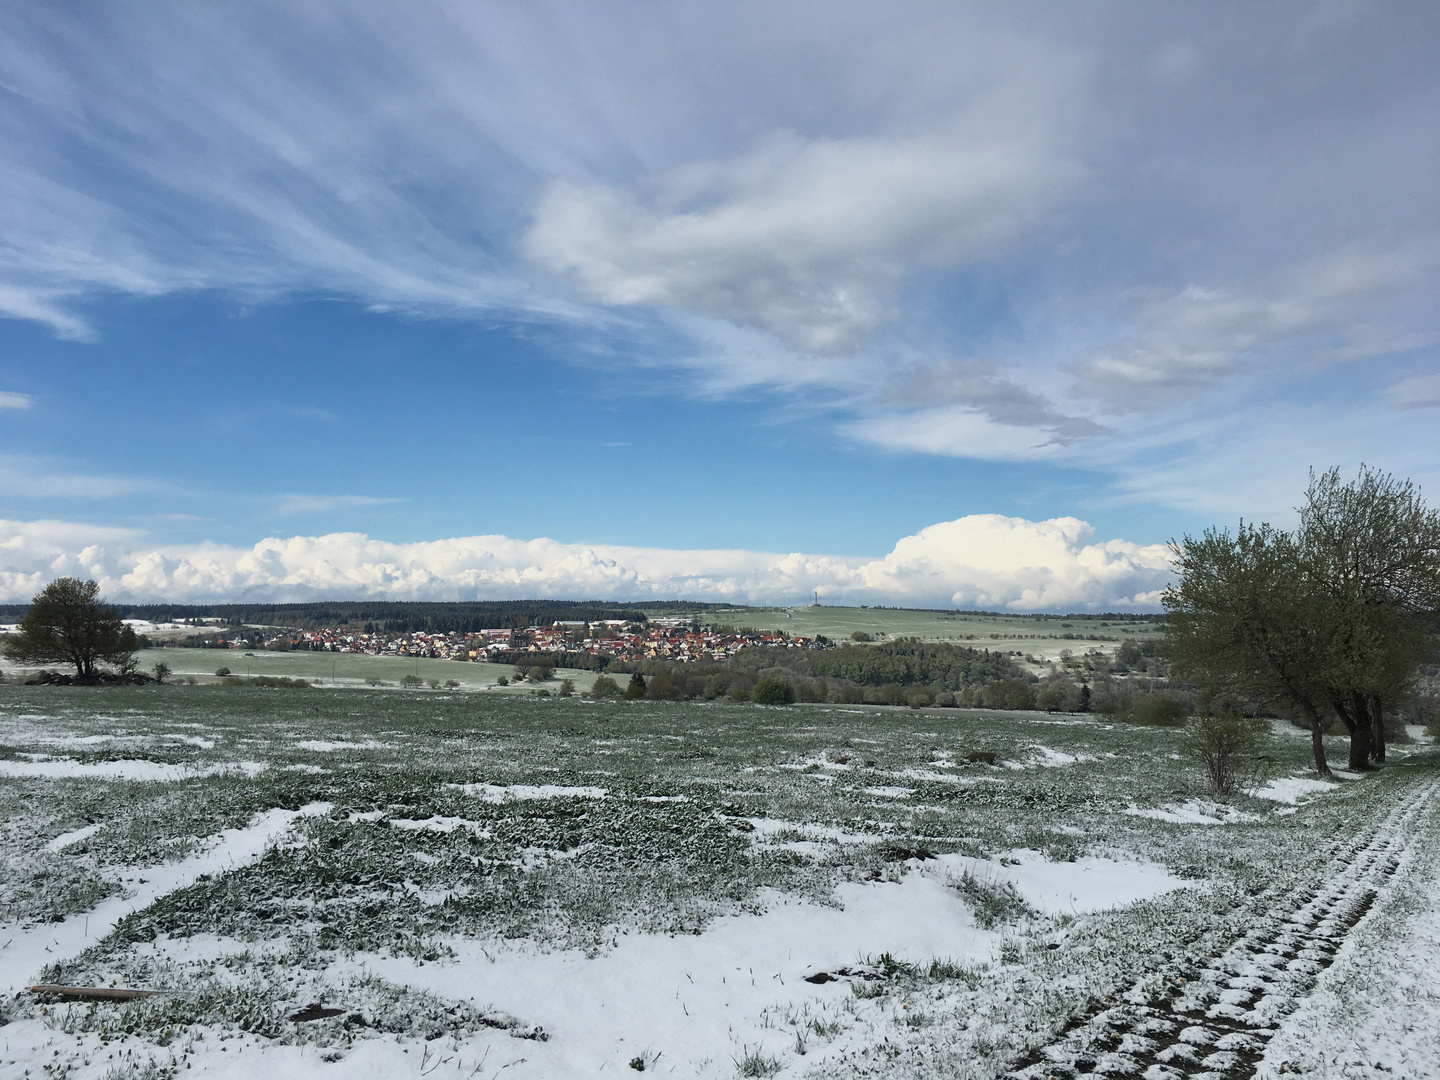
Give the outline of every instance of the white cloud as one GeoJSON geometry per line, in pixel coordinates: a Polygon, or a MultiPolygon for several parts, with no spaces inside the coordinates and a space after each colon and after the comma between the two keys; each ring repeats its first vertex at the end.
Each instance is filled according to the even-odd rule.
{"type": "Polygon", "coordinates": [[[997,422],[978,410],[955,406],[870,415],[850,423],[842,429],[854,438],[888,450],[938,454],[987,460],[1052,460],[1065,456],[1065,447],[1037,427],[997,422]]]}
{"type": "Polygon", "coordinates": [[[94,334],[84,320],[64,310],[62,306],[63,298],[73,291],[79,291],[73,282],[71,289],[60,291],[59,297],[47,296],[45,290],[0,284],[0,316],[36,321],[49,326],[59,337],[72,340],[90,340],[94,334]]]}
{"type": "Polygon", "coordinates": [[[1394,406],[1401,409],[1410,409],[1440,406],[1440,373],[1411,376],[1396,383],[1387,389],[1387,395],[1394,406]]]}
{"type": "Polygon", "coordinates": [[[1169,576],[1169,555],[1164,545],[1137,545],[1120,539],[1088,544],[1095,530],[1086,522],[1068,517],[1038,522],[998,515],[976,515],[933,525],[899,541],[886,558],[863,565],[858,572],[865,588],[881,595],[897,595],[918,602],[928,598],[941,599],[944,607],[1050,610],[1087,607],[1130,607],[1154,605],[1169,576]]]}
{"type": "Polygon", "coordinates": [[[830,603],[882,603],[1017,610],[1152,607],[1169,575],[1165,548],[1118,541],[1091,542],[1092,527],[1072,517],[1039,522],[993,515],[976,515],[932,526],[899,541],[889,554],[877,559],[727,550],[676,550],[522,540],[496,535],[396,544],[353,533],[266,539],[247,549],[212,545],[154,547],[133,531],[53,522],[0,522],[0,600],[23,601],[54,575],[94,577],[112,599],[185,601],[306,598],[471,599],[558,597],[629,600],[670,598],[761,603],[804,600],[817,590],[830,603]]]}
{"type": "Polygon", "coordinates": [[[75,498],[88,499],[117,497],[147,490],[153,486],[150,482],[133,478],[91,475],[57,471],[52,463],[30,456],[0,454],[0,495],[36,498],[75,498]]]}
{"type": "Polygon", "coordinates": [[[1440,243],[1428,238],[1382,252],[1345,247],[1277,270],[1251,286],[1205,287],[1197,285],[1136,298],[1129,331],[1075,365],[1082,393],[1103,400],[1108,409],[1118,412],[1150,408],[1158,402],[1174,401],[1250,367],[1270,366],[1270,378],[1280,379],[1313,369],[1316,364],[1350,362],[1406,352],[1434,344],[1440,337],[1432,329],[1407,329],[1388,307],[1406,299],[1421,307],[1433,287],[1428,278],[1440,261],[1440,243]]]}
{"type": "Polygon", "coordinates": [[[829,353],[853,350],[894,313],[895,293],[910,270],[982,259],[1039,222],[1081,175],[1080,167],[1057,152],[1033,124],[995,125],[997,109],[988,103],[972,116],[936,131],[910,136],[805,139],[788,131],[770,135],[748,152],[730,159],[692,164],[655,179],[650,199],[604,185],[555,181],[541,199],[524,247],[531,260],[552,271],[571,276],[587,298],[606,304],[669,307],[712,315],[765,329],[805,352],[829,353]]]}
{"type": "Polygon", "coordinates": [[[281,497],[273,513],[276,516],[293,516],[311,513],[322,513],[334,511],[391,504],[400,500],[389,498],[355,495],[330,495],[288,494],[281,497]]]}
{"type": "Polygon", "coordinates": [[[10,391],[0,391],[0,409],[23,410],[31,408],[34,400],[27,394],[10,391]]]}

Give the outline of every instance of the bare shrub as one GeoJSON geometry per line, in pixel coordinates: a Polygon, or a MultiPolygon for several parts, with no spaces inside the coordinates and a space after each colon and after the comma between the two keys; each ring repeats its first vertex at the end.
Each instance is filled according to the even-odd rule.
{"type": "Polygon", "coordinates": [[[1193,720],[1186,733],[1186,744],[1191,755],[1205,767],[1211,792],[1220,796],[1229,796],[1236,791],[1257,781],[1263,764],[1256,755],[1265,722],[1244,717],[1232,708],[1225,708],[1212,715],[1201,716],[1193,720]]]}

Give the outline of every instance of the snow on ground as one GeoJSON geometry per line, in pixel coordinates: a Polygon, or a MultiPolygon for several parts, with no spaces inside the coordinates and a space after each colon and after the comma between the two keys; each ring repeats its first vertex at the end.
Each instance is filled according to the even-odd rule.
{"type": "Polygon", "coordinates": [[[129,734],[122,732],[95,734],[80,736],[73,735],[41,738],[35,740],[46,745],[73,749],[120,743],[141,744],[152,744],[157,742],[180,743],[204,749],[214,749],[215,740],[195,735],[171,734],[129,734]]]}
{"type": "MultiPolygon", "coordinates": [[[[938,772],[931,769],[909,767],[889,774],[898,778],[928,782],[939,782],[960,785],[970,785],[980,783],[1004,783],[1003,779],[994,776],[978,775],[972,773],[961,775],[945,772],[938,772]]],[[[953,769],[953,764],[935,761],[935,765],[953,769]]]]}
{"type": "Polygon", "coordinates": [[[1399,887],[1353,931],[1311,995],[1301,1000],[1299,1008],[1283,1021],[1255,1075],[1261,1080],[1292,1074],[1322,1080],[1359,1080],[1363,1078],[1420,1078],[1440,1076],[1440,983],[1435,974],[1440,967],[1440,854],[1432,827],[1428,848],[1401,870],[1399,887]]]}
{"type": "MultiPolygon", "coordinates": [[[[393,1080],[397,1077],[454,1076],[454,1054],[436,1054],[429,1045],[405,1046],[389,1040],[363,1040],[341,1055],[315,1047],[270,1045],[254,1037],[242,1036],[222,1042],[198,1042],[188,1048],[189,1060],[178,1043],[165,1050],[135,1040],[126,1058],[128,1038],[102,1045],[94,1035],[79,1039],[60,1036],[37,1020],[23,1020],[5,1028],[17,1049],[0,1056],[0,1067],[10,1070],[28,1069],[24,1075],[39,1077],[45,1066],[53,1062],[51,1046],[63,1046],[66,1052],[93,1062],[88,1068],[72,1064],[64,1075],[74,1080],[109,1080],[113,1077],[172,1076],[168,1069],[184,1061],[182,1076],[205,1076],[217,1080],[252,1080],[259,1075],[269,1080],[308,1080],[319,1077],[353,1080],[393,1080]],[[436,1072],[440,1056],[447,1058],[445,1072],[436,1072]],[[158,1069],[144,1073],[145,1063],[153,1061],[158,1069]]],[[[523,1061],[530,1042],[500,1048],[513,1051],[509,1056],[491,1055],[484,1080],[515,1075],[501,1068],[518,1058],[523,1061]]],[[[469,1057],[460,1076],[466,1076],[477,1062],[469,1057]]],[[[3,1075],[21,1077],[21,1071],[10,1071],[3,1075]]]]}
{"type": "Polygon", "coordinates": [[[486,802],[501,803],[508,799],[523,800],[571,797],[584,798],[604,798],[608,791],[604,788],[589,786],[537,785],[498,785],[478,783],[474,784],[456,785],[467,794],[479,796],[486,802]]]}
{"type": "MultiPolygon", "coordinates": [[[[814,985],[806,976],[861,966],[883,954],[922,966],[935,958],[976,965],[997,960],[1003,934],[981,929],[952,882],[958,873],[1011,882],[1029,903],[1048,912],[1089,912],[1125,904],[1188,885],[1154,864],[1099,858],[1053,863],[1032,851],[1014,851],[999,862],[950,856],[915,863],[899,882],[842,883],[827,906],[762,889],[763,912],[720,917],[698,935],[621,935],[601,954],[454,939],[455,960],[419,964],[405,957],[364,954],[338,962],[327,975],[335,980],[366,973],[512,1015],[547,1032],[547,1041],[521,1040],[490,1030],[462,1042],[407,1043],[383,1037],[363,1039],[344,1051],[265,1044],[248,1037],[187,1042],[181,1053],[188,1074],[232,1080],[264,1074],[274,1080],[307,1080],[334,1074],[366,1080],[422,1073],[443,1061],[443,1074],[505,1076],[515,1080],[625,1076],[633,1059],[646,1058],[649,1070],[703,1078],[730,1078],[747,1052],[794,1062],[797,1033],[809,1037],[804,1071],[870,1045],[895,1022],[882,1005],[857,1000],[846,977],[814,985]],[[832,1036],[819,1040],[808,1031],[811,1020],[831,1026],[832,1036]]],[[[206,855],[154,871],[141,894],[102,905],[88,916],[99,936],[121,915],[229,861],[255,857],[289,827],[297,813],[276,810],[260,816],[248,829],[226,834],[206,855]]],[[[6,1068],[41,1070],[57,1045],[90,1064],[70,1075],[97,1080],[126,1040],[103,1046],[92,1036],[68,1039],[34,1019],[7,1026],[6,1068]]],[[[83,948],[78,917],[58,926],[46,925],[5,952],[23,959],[5,968],[26,980],[47,961],[83,948]]],[[[142,947],[160,957],[191,961],[254,949],[256,945],[201,935],[177,940],[162,938],[142,947]]],[[[136,1043],[137,1063],[153,1057],[164,1065],[176,1051],[136,1043]]],[[[762,835],[804,828],[785,822],[755,819],[762,835]]],[[[832,842],[864,839],[835,829],[809,827],[832,842]]],[[[322,803],[298,812],[325,812],[322,803]]]]}
{"type": "Polygon", "coordinates": [[[476,822],[463,818],[451,816],[432,816],[425,819],[391,819],[389,823],[392,828],[420,831],[428,831],[440,833],[447,833],[460,829],[468,829],[480,836],[489,837],[490,831],[476,822]]]}
{"type": "Polygon", "coordinates": [[[1333,792],[1336,788],[1334,782],[1303,776],[1293,776],[1272,779],[1262,786],[1249,793],[1256,797],[1293,805],[1297,804],[1302,797],[1325,792],[1333,792]]]}
{"type": "MultiPolygon", "coordinates": [[[[935,958],[978,965],[996,960],[1004,935],[979,928],[963,898],[948,883],[961,871],[1012,881],[1029,903],[1048,911],[1097,911],[1188,885],[1152,864],[1097,858],[1049,864],[1036,852],[1018,851],[1001,863],[950,856],[918,863],[899,882],[849,883],[839,886],[829,906],[762,889],[763,913],[722,916],[698,935],[621,935],[601,954],[452,939],[455,960],[420,964],[404,957],[361,955],[339,963],[328,974],[336,979],[363,973],[503,1012],[546,1030],[548,1041],[520,1041],[496,1031],[433,1053],[432,1061],[447,1055],[463,1075],[484,1059],[486,1075],[499,1070],[512,1079],[624,1076],[632,1059],[645,1056],[655,1071],[702,1078],[735,1076],[737,1061],[749,1051],[793,1061],[796,1033],[813,1018],[840,1028],[829,1041],[811,1038],[804,1064],[807,1070],[870,1043],[891,1018],[855,998],[847,978],[812,985],[806,976],[860,966],[888,952],[895,960],[924,964],[935,958]]],[[[223,1053],[203,1043],[191,1059],[199,1075],[229,1077],[265,1072],[276,1077],[307,1077],[332,1067],[294,1047],[258,1047],[242,1040],[223,1053]]],[[[423,1048],[412,1043],[408,1053],[389,1040],[364,1040],[345,1053],[344,1076],[374,1077],[415,1073],[423,1048]]],[[[177,958],[225,950],[223,941],[156,943],[177,958]]]]}
{"type": "Polygon", "coordinates": [[[101,824],[91,824],[62,834],[52,839],[45,845],[47,850],[52,853],[57,853],[86,839],[101,828],[101,824]]]}
{"type": "Polygon", "coordinates": [[[821,768],[838,771],[849,771],[855,767],[849,760],[831,760],[828,752],[819,755],[807,757],[798,762],[782,763],[779,767],[786,770],[801,771],[814,768],[821,768]]]}
{"type": "Polygon", "coordinates": [[[269,845],[286,833],[298,816],[329,812],[330,803],[311,803],[295,811],[274,809],[261,814],[246,828],[221,831],[203,853],[177,862],[146,868],[125,879],[126,893],[101,902],[88,913],[73,915],[61,922],[33,925],[0,925],[0,939],[5,942],[0,951],[0,993],[12,993],[33,982],[39,971],[50,963],[77,955],[90,944],[108,934],[124,916],[148,906],[159,897],[192,883],[202,874],[224,871],[259,857],[269,845]]]}
{"type": "Polygon", "coordinates": [[[813,824],[796,823],[777,819],[752,817],[745,819],[752,827],[757,838],[767,838],[776,834],[793,832],[801,834],[810,839],[845,844],[858,844],[879,843],[884,837],[878,834],[860,833],[852,833],[838,827],[813,824]]]}
{"type": "Polygon", "coordinates": [[[901,799],[910,797],[915,794],[915,789],[895,786],[875,786],[862,789],[864,793],[883,798],[901,799]]]}
{"type": "MultiPolygon", "coordinates": [[[[397,983],[420,987],[450,997],[469,998],[544,1028],[551,1039],[517,1048],[514,1040],[489,1039],[527,1061],[505,1071],[514,1078],[623,1076],[632,1057],[659,1053],[658,1071],[696,1077],[730,1077],[746,1048],[781,1057],[794,1050],[796,1029],[785,1026],[784,1017],[805,1015],[853,1022],[846,1005],[855,999],[845,979],[814,986],[804,980],[809,975],[856,965],[887,952],[897,959],[925,964],[937,956],[977,964],[997,957],[1002,935],[979,929],[963,899],[936,874],[912,873],[899,883],[844,884],[834,894],[839,906],[821,906],[763,890],[764,913],[720,917],[699,935],[624,935],[603,955],[500,947],[464,940],[451,942],[458,960],[419,967],[406,958],[357,957],[365,970],[397,983]]],[[[843,1034],[833,1042],[813,1047],[805,1065],[817,1064],[851,1046],[843,1034]]]]}
{"type": "MultiPolygon", "coordinates": [[[[487,1031],[463,1042],[403,1043],[387,1038],[367,1038],[342,1051],[263,1044],[247,1037],[186,1043],[187,1075],[232,1079],[265,1074],[275,1080],[341,1075],[364,1079],[418,1074],[445,1058],[441,1075],[502,1075],[515,1080],[625,1076],[633,1058],[646,1058],[652,1070],[700,1078],[729,1078],[747,1052],[794,1061],[797,1033],[808,1037],[805,1071],[869,1045],[895,1022],[882,1005],[856,999],[846,976],[815,985],[806,976],[863,966],[882,955],[923,966],[933,959],[976,965],[997,960],[1003,933],[981,929],[952,881],[958,872],[1011,881],[1029,902],[1048,911],[1096,911],[1187,885],[1153,864],[1096,858],[1050,864],[1036,852],[1016,851],[1001,863],[953,856],[913,863],[900,881],[841,884],[828,905],[809,902],[766,889],[758,895],[763,912],[718,917],[700,934],[620,935],[598,956],[574,950],[539,951],[532,945],[453,939],[454,960],[421,964],[405,957],[362,954],[337,962],[327,973],[335,981],[364,973],[513,1015],[524,1025],[544,1028],[547,1041],[516,1039],[501,1031],[487,1031]],[[831,1026],[832,1036],[817,1040],[807,1027],[814,1020],[831,1026]]],[[[206,855],[155,871],[142,894],[100,906],[88,916],[101,934],[122,914],[229,861],[255,857],[298,816],[278,809],[220,840],[206,855]]],[[[0,1066],[40,1069],[56,1045],[91,1062],[74,1077],[96,1077],[125,1043],[61,1037],[36,1019],[7,1026],[8,1047],[0,1066]]],[[[26,979],[52,958],[80,951],[78,919],[43,927],[5,952],[26,958],[5,968],[26,979]]],[[[207,935],[183,939],[159,938],[142,949],[178,961],[217,958],[257,947],[207,935]]],[[[137,1043],[138,1053],[168,1064],[170,1051],[137,1043]]],[[[798,828],[789,823],[758,820],[769,833],[798,828]]],[[[835,841],[851,835],[819,828],[835,841]]],[[[324,812],[322,804],[299,812],[324,812]]]]}
{"type": "Polygon", "coordinates": [[[1193,799],[1181,804],[1168,804],[1155,808],[1142,808],[1132,805],[1123,812],[1128,815],[1147,818],[1181,824],[1219,825],[1261,821],[1261,816],[1242,811],[1235,807],[1204,800],[1193,799]]]}
{"type": "Polygon", "coordinates": [[[1072,765],[1083,761],[1094,760],[1088,755],[1079,755],[1062,752],[1042,745],[1035,745],[1029,748],[1040,756],[1031,759],[1032,763],[1044,767],[1062,767],[1072,765]]]}
{"type": "Polygon", "coordinates": [[[1197,883],[1176,877],[1162,866],[1149,862],[1089,856],[1068,862],[1051,862],[1038,852],[1022,849],[1004,854],[997,861],[952,854],[940,855],[933,861],[939,869],[955,878],[966,875],[987,884],[1012,884],[1019,895],[1033,907],[1050,914],[1086,914],[1116,908],[1181,888],[1192,887],[1197,883]]]}
{"type": "Polygon", "coordinates": [[[220,764],[199,768],[191,766],[157,762],[144,759],[127,759],[97,762],[81,762],[68,758],[50,758],[41,756],[38,760],[0,760],[0,776],[19,778],[116,780],[127,781],[172,782],[214,775],[229,771],[239,771],[253,777],[266,769],[266,764],[246,761],[220,764]]]}
{"type": "Polygon", "coordinates": [[[338,751],[359,749],[363,750],[392,748],[390,744],[373,740],[353,741],[327,740],[303,740],[294,744],[297,748],[314,752],[320,752],[325,753],[338,751]]]}

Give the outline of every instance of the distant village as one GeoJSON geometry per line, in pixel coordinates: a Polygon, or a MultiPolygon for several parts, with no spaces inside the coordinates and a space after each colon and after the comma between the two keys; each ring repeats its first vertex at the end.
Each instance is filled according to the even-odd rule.
{"type": "Polygon", "coordinates": [[[221,649],[264,649],[278,651],[308,651],[485,662],[512,662],[515,653],[588,655],[626,660],[723,661],[746,647],[761,646],[823,650],[833,645],[825,636],[807,637],[740,629],[705,629],[685,619],[659,619],[640,624],[615,619],[590,623],[561,621],[542,627],[490,629],[467,633],[446,633],[363,631],[345,627],[282,631],[220,630],[213,635],[195,636],[179,644],[221,649]]]}

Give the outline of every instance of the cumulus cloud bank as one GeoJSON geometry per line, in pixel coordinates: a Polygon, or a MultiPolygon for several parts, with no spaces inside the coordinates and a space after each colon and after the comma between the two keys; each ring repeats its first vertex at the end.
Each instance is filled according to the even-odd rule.
{"type": "Polygon", "coordinates": [[[816,590],[826,602],[1021,610],[1153,608],[1170,573],[1166,548],[1117,540],[1093,542],[1093,527],[1072,517],[1036,522],[998,515],[973,515],[930,526],[900,540],[889,554],[877,559],[727,550],[682,550],[581,544],[490,535],[410,543],[391,543],[354,533],[264,539],[249,549],[207,544],[156,548],[136,531],[52,521],[0,521],[0,600],[25,601],[58,574],[95,578],[112,600],[171,601],[346,599],[439,600],[556,597],[625,600],[674,598],[743,603],[806,601],[816,590]]]}

